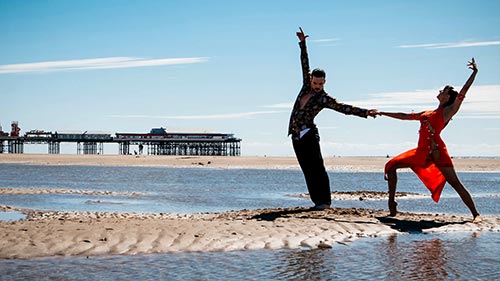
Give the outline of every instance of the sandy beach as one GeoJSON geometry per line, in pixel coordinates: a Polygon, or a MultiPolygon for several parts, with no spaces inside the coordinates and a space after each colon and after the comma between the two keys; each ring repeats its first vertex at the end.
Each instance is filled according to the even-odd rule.
{"type": "MultiPolygon", "coordinates": [[[[103,155],[35,154],[0,154],[0,163],[13,163],[37,165],[100,165],[123,166],[148,166],[181,167],[240,168],[271,169],[299,169],[297,161],[295,157],[274,157],[252,156],[225,157],[221,156],[167,156],[145,155],[103,155]]],[[[352,171],[375,172],[382,172],[385,164],[389,159],[385,157],[326,157],[324,160],[326,168],[333,171],[352,171]]],[[[480,172],[500,172],[500,158],[455,158],[453,161],[457,171],[465,172],[469,171],[480,172]]]]}
{"type": "MultiPolygon", "coordinates": [[[[471,216],[465,215],[400,213],[395,217],[387,217],[388,211],[350,208],[334,208],[323,211],[313,211],[303,208],[244,210],[215,213],[175,214],[160,213],[156,214],[105,212],[63,212],[22,209],[9,206],[0,206],[0,211],[15,211],[25,213],[28,218],[17,221],[0,221],[0,259],[62,256],[129,255],[158,253],[230,251],[264,249],[329,248],[339,244],[345,244],[360,238],[396,235],[412,232],[430,232],[434,233],[500,231],[500,216],[482,216],[480,221],[471,223],[471,216]]],[[[279,169],[299,169],[294,157],[202,157],[154,156],[60,155],[2,154],[0,158],[0,163],[19,163],[35,165],[109,165],[187,167],[238,168],[279,169]]],[[[387,158],[373,158],[344,157],[324,159],[328,169],[343,171],[382,171],[387,158]]],[[[500,171],[500,159],[454,159],[458,171],[500,171]]],[[[93,194],[89,191],[56,189],[25,189],[24,193],[34,193],[93,194]]],[[[0,187],[0,194],[16,194],[21,191],[0,187]]],[[[360,194],[338,194],[338,196],[360,196],[360,194]]],[[[361,194],[367,198],[382,194],[361,194]]]]}

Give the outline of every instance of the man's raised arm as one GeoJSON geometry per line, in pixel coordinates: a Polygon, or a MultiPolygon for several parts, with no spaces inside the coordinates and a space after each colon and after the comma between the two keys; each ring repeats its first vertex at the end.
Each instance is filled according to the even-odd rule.
{"type": "Polygon", "coordinates": [[[310,69],[308,56],[306,44],[306,38],[310,36],[309,35],[305,35],[301,27],[298,27],[300,31],[296,32],[296,34],[299,39],[300,40],[299,45],[301,49],[301,57],[300,55],[302,71],[303,79],[303,84],[308,84],[310,80],[310,69]]]}

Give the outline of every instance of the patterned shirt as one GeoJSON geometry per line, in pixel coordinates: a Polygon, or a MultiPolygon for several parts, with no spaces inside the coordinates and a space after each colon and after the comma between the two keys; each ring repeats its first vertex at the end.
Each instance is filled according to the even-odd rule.
{"type": "Polygon", "coordinates": [[[330,97],[324,90],[318,93],[314,93],[306,103],[303,109],[300,109],[300,99],[311,91],[311,80],[309,63],[307,49],[305,41],[300,41],[299,45],[301,49],[301,58],[303,81],[303,85],[298,95],[291,113],[289,125],[288,134],[295,138],[299,138],[299,135],[302,130],[315,127],[314,119],[321,110],[325,108],[329,108],[348,115],[355,115],[361,117],[367,118],[368,110],[337,102],[334,98],[330,97]]]}

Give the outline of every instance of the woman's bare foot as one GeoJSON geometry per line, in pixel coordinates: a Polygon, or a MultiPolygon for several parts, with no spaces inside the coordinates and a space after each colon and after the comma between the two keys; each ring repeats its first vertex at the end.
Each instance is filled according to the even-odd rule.
{"type": "Polygon", "coordinates": [[[389,201],[388,203],[390,214],[389,216],[396,216],[397,212],[397,202],[393,201],[389,201]]]}

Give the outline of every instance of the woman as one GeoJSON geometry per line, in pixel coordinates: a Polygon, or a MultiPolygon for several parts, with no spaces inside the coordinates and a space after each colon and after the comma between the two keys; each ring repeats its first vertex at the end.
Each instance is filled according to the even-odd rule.
{"type": "Polygon", "coordinates": [[[473,72],[458,94],[451,86],[445,86],[443,90],[440,90],[438,95],[439,105],[437,109],[418,113],[412,113],[378,112],[381,115],[403,120],[419,120],[421,124],[419,134],[418,147],[403,153],[395,157],[388,162],[385,167],[385,178],[388,182],[389,194],[388,207],[389,205],[390,216],[395,216],[397,212],[397,203],[395,200],[395,196],[397,181],[397,169],[404,168],[411,168],[431,192],[434,201],[438,202],[440,196],[445,183],[448,182],[456,191],[460,196],[465,205],[469,208],[475,221],[479,215],[472,198],[470,194],[460,181],[454,169],[452,161],[447,151],[446,146],[440,136],[441,132],[451,119],[458,111],[467,92],[471,86],[478,71],[474,58],[467,65],[473,72]]]}

